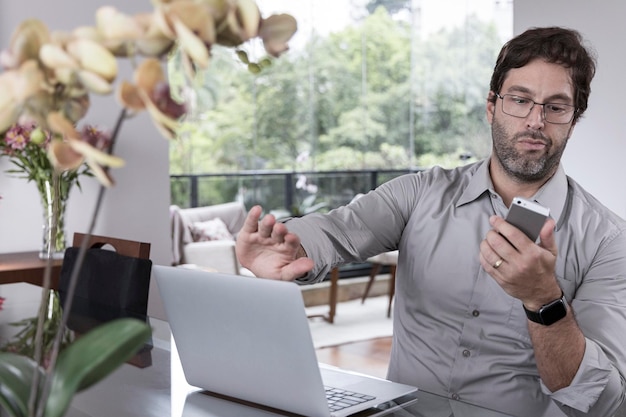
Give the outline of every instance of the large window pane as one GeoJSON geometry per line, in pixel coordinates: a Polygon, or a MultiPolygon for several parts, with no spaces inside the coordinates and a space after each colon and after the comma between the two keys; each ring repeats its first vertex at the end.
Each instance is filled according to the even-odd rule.
{"type": "MultiPolygon", "coordinates": [[[[289,172],[350,171],[383,169],[412,170],[435,165],[452,166],[486,156],[490,150],[490,134],[484,115],[489,79],[496,56],[502,44],[512,34],[512,2],[489,0],[297,0],[258,0],[262,13],[288,12],[298,19],[299,30],[290,44],[291,50],[257,75],[252,74],[227,51],[216,51],[211,68],[192,82],[195,100],[194,112],[171,151],[171,174],[197,174],[259,170],[285,170],[289,172]]],[[[316,194],[333,207],[339,195],[355,188],[346,186],[342,189],[309,173],[306,177],[307,191],[316,188],[316,194]]],[[[261,44],[244,47],[254,61],[264,58],[261,44]]],[[[185,84],[174,57],[171,63],[172,80],[185,84]]],[[[255,195],[264,194],[263,190],[253,189],[255,195]]],[[[275,188],[266,184],[265,191],[275,188]]],[[[245,192],[251,194],[248,183],[245,192]]]]}

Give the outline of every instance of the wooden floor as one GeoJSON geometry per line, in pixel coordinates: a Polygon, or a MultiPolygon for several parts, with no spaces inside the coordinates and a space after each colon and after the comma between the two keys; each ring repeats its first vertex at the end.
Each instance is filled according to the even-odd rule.
{"type": "Polygon", "coordinates": [[[324,363],[342,368],[343,369],[355,371],[374,376],[385,378],[386,376],[391,347],[391,337],[385,337],[364,341],[345,344],[338,346],[321,348],[316,350],[318,361],[324,363]]]}

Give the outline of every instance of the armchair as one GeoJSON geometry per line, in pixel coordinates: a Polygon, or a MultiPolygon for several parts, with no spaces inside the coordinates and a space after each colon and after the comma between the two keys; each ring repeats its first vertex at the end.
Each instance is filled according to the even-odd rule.
{"type": "Polygon", "coordinates": [[[239,202],[232,202],[208,206],[184,209],[174,205],[170,207],[173,265],[191,264],[195,266],[232,274],[247,273],[238,262],[235,253],[235,238],[243,226],[247,214],[244,204],[239,202]]]}

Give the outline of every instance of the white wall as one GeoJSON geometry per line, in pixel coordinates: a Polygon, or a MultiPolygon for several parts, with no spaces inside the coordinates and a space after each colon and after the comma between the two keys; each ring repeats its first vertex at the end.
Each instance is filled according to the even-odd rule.
{"type": "MultiPolygon", "coordinates": [[[[115,148],[115,154],[126,160],[126,166],[111,172],[117,184],[106,193],[102,208],[93,234],[143,241],[151,243],[151,258],[155,264],[171,264],[171,252],[168,209],[170,200],[168,142],[159,134],[146,113],[142,113],[124,123],[115,148]]],[[[22,179],[12,178],[4,172],[11,166],[3,157],[0,167],[0,253],[40,250],[42,235],[42,211],[35,185],[22,179]]],[[[68,30],[80,25],[93,25],[96,7],[100,4],[109,4],[129,13],[150,10],[151,6],[148,0],[132,2],[121,0],[108,0],[104,2],[66,0],[20,0],[0,2],[0,47],[5,48],[16,25],[25,18],[36,17],[47,23],[51,30],[68,30]]],[[[67,230],[70,245],[73,232],[87,232],[99,187],[95,180],[86,178],[81,181],[83,192],[75,188],[70,196],[67,212],[67,230]]],[[[120,109],[113,96],[101,97],[92,97],[92,107],[84,120],[95,125],[112,129],[120,109]]],[[[150,313],[162,317],[158,292],[153,284],[150,295],[150,313]]],[[[131,71],[128,62],[123,62],[121,78],[130,79],[131,71]]]]}
{"type": "Polygon", "coordinates": [[[626,84],[622,81],[626,60],[621,40],[626,37],[626,26],[623,21],[626,11],[626,2],[610,0],[591,1],[585,0],[519,0],[514,2],[514,33],[519,34],[529,27],[555,25],[569,27],[580,31],[597,53],[597,73],[593,82],[588,109],[576,128],[565,152],[563,162],[566,172],[607,206],[621,216],[626,219],[626,191],[623,184],[626,179],[626,124],[623,119],[624,103],[623,99],[626,95],[626,84]]]}

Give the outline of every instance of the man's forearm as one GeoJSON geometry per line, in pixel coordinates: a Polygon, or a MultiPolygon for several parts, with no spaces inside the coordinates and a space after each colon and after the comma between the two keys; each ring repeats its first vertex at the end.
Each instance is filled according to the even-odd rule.
{"type": "Polygon", "coordinates": [[[551,325],[547,326],[529,321],[528,323],[530,336],[533,344],[536,361],[540,377],[548,389],[553,392],[570,385],[579,368],[585,352],[585,338],[574,318],[572,308],[568,306],[567,315],[562,319],[551,325]]]}

